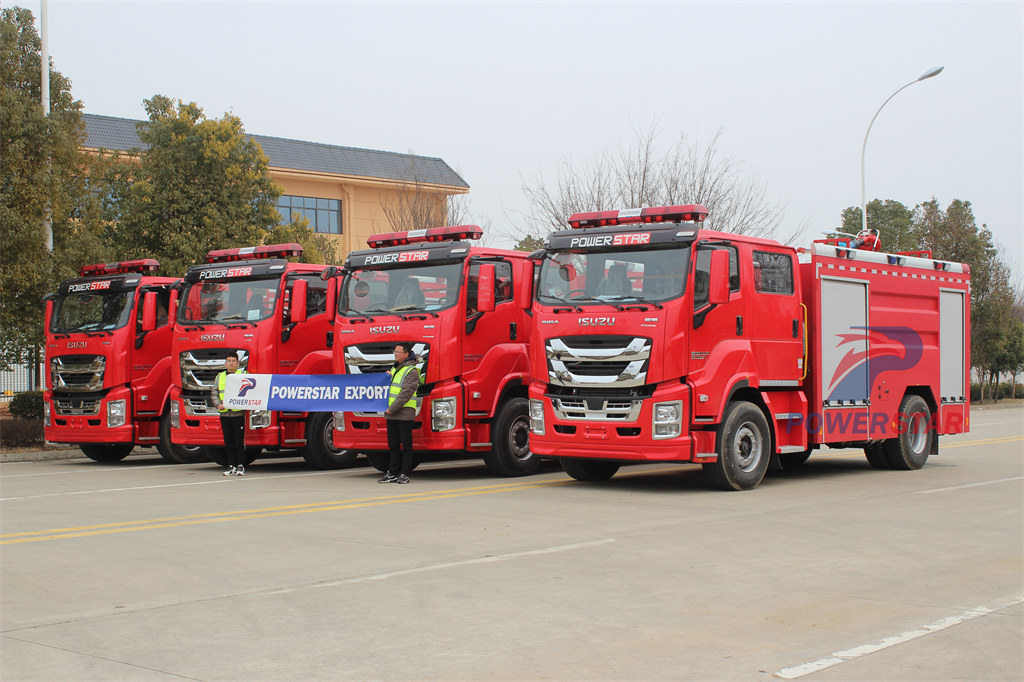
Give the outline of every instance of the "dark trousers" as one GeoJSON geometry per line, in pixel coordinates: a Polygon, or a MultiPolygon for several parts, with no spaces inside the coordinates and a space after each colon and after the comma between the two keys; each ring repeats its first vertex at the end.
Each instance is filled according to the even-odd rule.
{"type": "Polygon", "coordinates": [[[245,465],[244,425],[245,415],[237,416],[220,416],[220,420],[226,452],[226,463],[230,466],[245,465]]]}
{"type": "Polygon", "coordinates": [[[408,476],[411,471],[413,463],[412,436],[413,420],[405,420],[387,419],[387,438],[390,455],[388,473],[395,475],[403,474],[408,476]]]}

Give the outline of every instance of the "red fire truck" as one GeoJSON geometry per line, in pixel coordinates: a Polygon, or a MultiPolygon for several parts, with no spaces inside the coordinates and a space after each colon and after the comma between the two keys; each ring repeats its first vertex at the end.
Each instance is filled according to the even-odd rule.
{"type": "Polygon", "coordinates": [[[797,250],[774,241],[700,229],[708,209],[697,205],[574,214],[568,221],[572,229],[551,234],[542,253],[534,307],[535,324],[531,347],[531,448],[536,454],[558,457],[569,475],[580,480],[607,479],[625,462],[699,462],[722,489],[749,489],[759,484],[770,464],[782,467],[799,464],[820,446],[863,448],[870,464],[878,468],[919,469],[938,448],[938,435],[968,431],[969,267],[932,259],[929,253],[892,254],[858,249],[838,239],[797,250]]]}
{"type": "MultiPolygon", "coordinates": [[[[334,334],[334,364],[336,373],[356,374],[387,371],[394,362],[393,349],[397,341],[410,341],[420,362],[422,407],[414,425],[413,439],[415,455],[451,456],[455,453],[477,453],[495,475],[515,476],[534,473],[540,460],[530,449],[527,409],[527,344],[531,327],[530,306],[533,265],[522,252],[472,246],[464,239],[479,239],[483,234],[478,226],[466,225],[376,235],[367,240],[370,249],[350,253],[341,276],[335,280],[338,302],[334,334]]],[[[372,465],[383,471],[387,464],[386,422],[379,413],[335,413],[334,446],[365,452],[372,465]]]]}
{"type": "Polygon", "coordinates": [[[178,279],[151,275],[160,265],[154,258],[92,265],[81,267],[80,278],[61,282],[57,292],[48,298],[45,317],[47,388],[44,398],[44,431],[47,441],[79,445],[85,455],[99,462],[121,461],[137,445],[156,446],[163,458],[172,463],[194,462],[206,458],[197,448],[171,444],[168,402],[171,385],[171,325],[168,320],[168,306],[172,288],[178,279]]]}
{"type": "MultiPolygon", "coordinates": [[[[203,446],[211,460],[222,464],[225,458],[218,411],[209,403],[209,393],[229,351],[238,351],[240,367],[250,373],[275,374],[330,374],[332,362],[328,345],[327,284],[320,276],[326,266],[288,262],[285,258],[301,255],[302,247],[295,243],[217,250],[208,253],[206,264],[190,266],[171,302],[175,321],[172,355],[177,365],[171,397],[171,435],[173,442],[203,446]]],[[[247,413],[245,439],[250,462],[263,450],[295,450],[311,464],[324,469],[348,466],[356,456],[331,446],[332,413],[251,411],[247,413]]]]}

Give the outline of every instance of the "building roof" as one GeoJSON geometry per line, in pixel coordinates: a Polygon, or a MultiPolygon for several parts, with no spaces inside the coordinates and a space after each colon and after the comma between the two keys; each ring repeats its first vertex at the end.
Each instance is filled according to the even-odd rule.
{"type": "MultiPolygon", "coordinates": [[[[468,189],[469,185],[443,159],[375,150],[347,147],[261,135],[246,135],[263,149],[271,167],[276,168],[382,179],[403,182],[417,182],[468,189]]],[[[84,147],[126,152],[147,147],[139,139],[135,125],[146,121],[83,113],[86,137],[84,147]]]]}

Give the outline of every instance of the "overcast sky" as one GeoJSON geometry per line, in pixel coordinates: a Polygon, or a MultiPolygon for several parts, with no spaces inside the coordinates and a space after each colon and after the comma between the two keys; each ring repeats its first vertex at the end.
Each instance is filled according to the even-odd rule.
{"type": "MultiPolygon", "coordinates": [[[[940,76],[908,87],[887,105],[872,129],[867,152],[867,196],[896,199],[911,207],[934,196],[945,206],[954,198],[972,201],[978,222],[987,223],[1021,272],[1024,257],[1022,29],[1022,2],[804,3],[578,3],[94,2],[49,2],[51,56],[89,113],[144,119],[142,100],[156,93],[199,103],[210,117],[232,110],[252,133],[442,157],[471,184],[471,215],[502,231],[526,206],[521,186],[541,173],[553,177],[561,158],[587,159],[602,149],[630,141],[633,126],[660,120],[665,145],[681,134],[703,140],[722,128],[721,149],[769,184],[770,195],[787,206],[783,234],[806,221],[814,232],[836,226],[843,207],[860,203],[860,146],[872,114],[893,91],[936,65],[946,67],[940,76]]],[[[38,14],[39,2],[17,3],[38,14]]]]}

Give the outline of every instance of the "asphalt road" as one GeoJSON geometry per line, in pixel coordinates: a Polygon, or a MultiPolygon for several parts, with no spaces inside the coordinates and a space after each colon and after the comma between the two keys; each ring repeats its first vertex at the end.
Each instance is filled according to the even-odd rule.
{"type": "Polygon", "coordinates": [[[172,466],[146,455],[111,466],[80,460],[0,464],[2,582],[0,676],[5,680],[91,678],[287,679],[301,678],[622,678],[1021,679],[1024,669],[1024,409],[974,411],[971,434],[943,439],[941,454],[917,472],[873,471],[858,451],[825,451],[798,471],[772,474],[754,492],[728,493],[713,489],[696,466],[651,465],[625,468],[607,483],[575,483],[552,465],[529,479],[495,479],[476,461],[426,464],[408,486],[378,485],[374,469],[313,472],[296,460],[257,461],[245,479],[227,479],[211,464],[172,466]]]}

